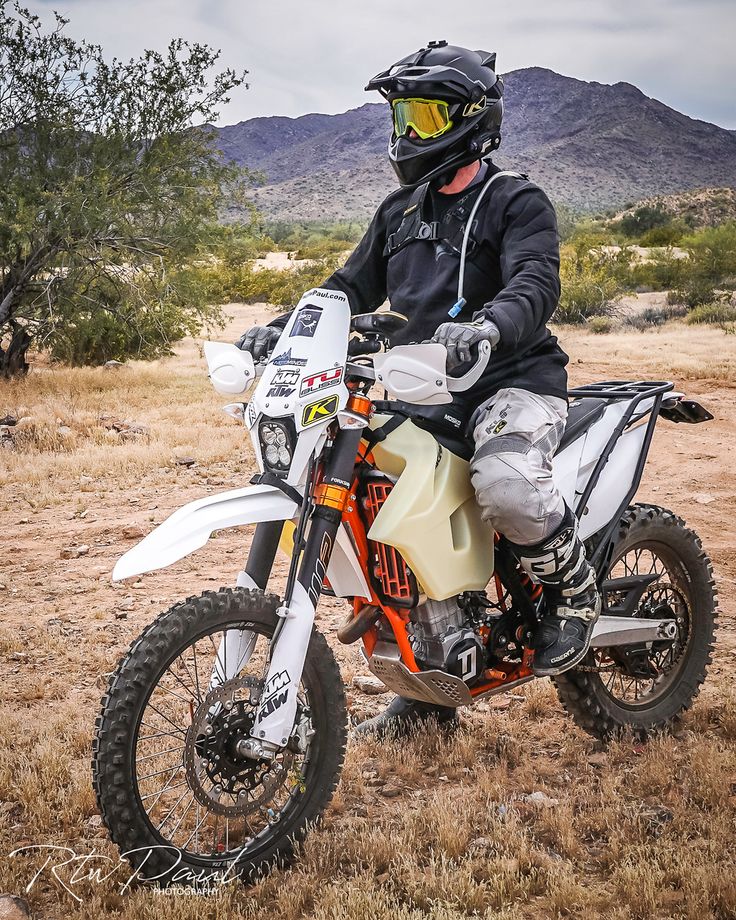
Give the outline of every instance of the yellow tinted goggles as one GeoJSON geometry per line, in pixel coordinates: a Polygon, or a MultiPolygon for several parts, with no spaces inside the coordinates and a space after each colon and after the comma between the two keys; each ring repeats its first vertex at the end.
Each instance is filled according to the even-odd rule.
{"type": "Polygon", "coordinates": [[[434,100],[415,98],[399,98],[391,101],[394,125],[394,131],[397,137],[404,136],[412,127],[420,138],[425,140],[439,136],[444,133],[452,127],[448,103],[440,100],[434,100]]]}

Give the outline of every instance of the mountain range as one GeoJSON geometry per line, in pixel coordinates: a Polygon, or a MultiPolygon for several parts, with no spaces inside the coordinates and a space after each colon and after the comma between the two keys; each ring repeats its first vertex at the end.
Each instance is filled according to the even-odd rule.
{"type": "MultiPolygon", "coordinates": [[[[604,84],[573,79],[542,68],[525,68],[505,74],[503,141],[493,160],[503,167],[520,170],[543,187],[555,202],[580,212],[598,212],[621,207],[642,198],[711,186],[736,187],[736,132],[687,116],[647,96],[630,83],[604,84]]],[[[391,126],[387,103],[368,103],[339,115],[310,114],[295,118],[277,116],[256,118],[218,129],[218,142],[226,156],[265,175],[265,182],[253,191],[253,201],[266,218],[290,220],[363,219],[371,214],[384,196],[398,185],[385,153],[391,126]]]]}

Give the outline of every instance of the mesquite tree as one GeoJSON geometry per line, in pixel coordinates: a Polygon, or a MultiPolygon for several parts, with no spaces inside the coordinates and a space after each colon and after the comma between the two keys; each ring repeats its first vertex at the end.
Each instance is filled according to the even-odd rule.
{"type": "Polygon", "coordinates": [[[65,32],[67,21],[58,15],[49,29],[25,8],[0,0],[0,376],[26,372],[28,349],[32,343],[71,363],[91,363],[133,355],[151,357],[166,351],[172,341],[199,328],[217,309],[206,305],[191,266],[216,230],[217,212],[241,190],[246,173],[223,160],[207,127],[233,88],[243,84],[244,74],[228,69],[211,74],[220,53],[204,45],[174,39],[164,54],[146,50],[138,59],[106,61],[100,46],[70,38],[65,32]]]}

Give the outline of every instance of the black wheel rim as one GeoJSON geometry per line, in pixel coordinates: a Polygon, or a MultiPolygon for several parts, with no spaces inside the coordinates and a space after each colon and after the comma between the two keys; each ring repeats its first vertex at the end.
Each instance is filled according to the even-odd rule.
{"type": "MultiPolygon", "coordinates": [[[[650,643],[648,649],[640,655],[652,666],[654,673],[650,676],[634,676],[617,658],[617,649],[596,649],[591,654],[603,690],[619,707],[633,711],[647,709],[666,697],[676,683],[686,660],[691,637],[693,600],[691,583],[683,563],[671,547],[657,541],[642,541],[621,549],[613,558],[606,577],[611,579],[640,575],[658,575],[657,579],[646,589],[633,617],[675,619],[677,631],[676,638],[670,643],[650,643]]],[[[614,593],[606,598],[609,606],[613,606],[619,598],[614,593]]]]}
{"type": "MultiPolygon", "coordinates": [[[[257,692],[266,673],[266,653],[270,636],[262,625],[244,622],[203,630],[168,661],[159,673],[141,709],[136,726],[132,754],[133,782],[139,805],[152,834],[161,846],[176,848],[187,861],[205,864],[229,862],[253,855],[274,836],[288,833],[309,781],[316,757],[317,737],[311,738],[304,750],[280,751],[272,765],[244,761],[239,774],[232,744],[228,746],[227,734],[245,738],[257,705],[257,692]],[[249,660],[231,661],[220,649],[229,649],[244,629],[257,637],[249,660]],[[201,717],[210,712],[212,733],[204,742],[201,717]],[[224,723],[225,707],[231,699],[237,716],[227,727],[224,723]],[[224,804],[224,810],[212,807],[218,797],[224,804]],[[220,682],[220,687],[210,688],[210,681],[220,682]],[[227,779],[236,781],[229,789],[227,779]]],[[[306,670],[299,691],[300,711],[308,719],[310,696],[306,670]]]]}

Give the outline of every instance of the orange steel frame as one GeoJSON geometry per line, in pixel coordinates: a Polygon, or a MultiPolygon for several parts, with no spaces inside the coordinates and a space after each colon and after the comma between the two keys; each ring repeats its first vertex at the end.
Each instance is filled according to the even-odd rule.
{"type": "MultiPolygon", "coordinates": [[[[366,577],[371,595],[370,599],[353,598],[353,609],[356,616],[364,606],[376,606],[382,611],[391,626],[403,662],[409,671],[420,672],[408,636],[409,611],[391,607],[383,603],[373,589],[370,577],[366,577]]],[[[521,663],[515,664],[502,664],[485,672],[485,681],[469,689],[472,698],[499,691],[505,686],[532,675],[532,650],[525,649],[521,663]]],[[[343,508],[342,521],[352,534],[364,572],[369,576],[370,558],[370,549],[364,520],[358,507],[357,495],[358,483],[357,477],[352,483],[350,499],[343,508]]],[[[377,629],[372,625],[362,638],[366,655],[370,658],[377,642],[377,629]]],[[[374,465],[372,454],[368,453],[357,457],[358,463],[374,465]]],[[[502,596],[500,578],[495,575],[496,585],[500,600],[502,596]]]]}

